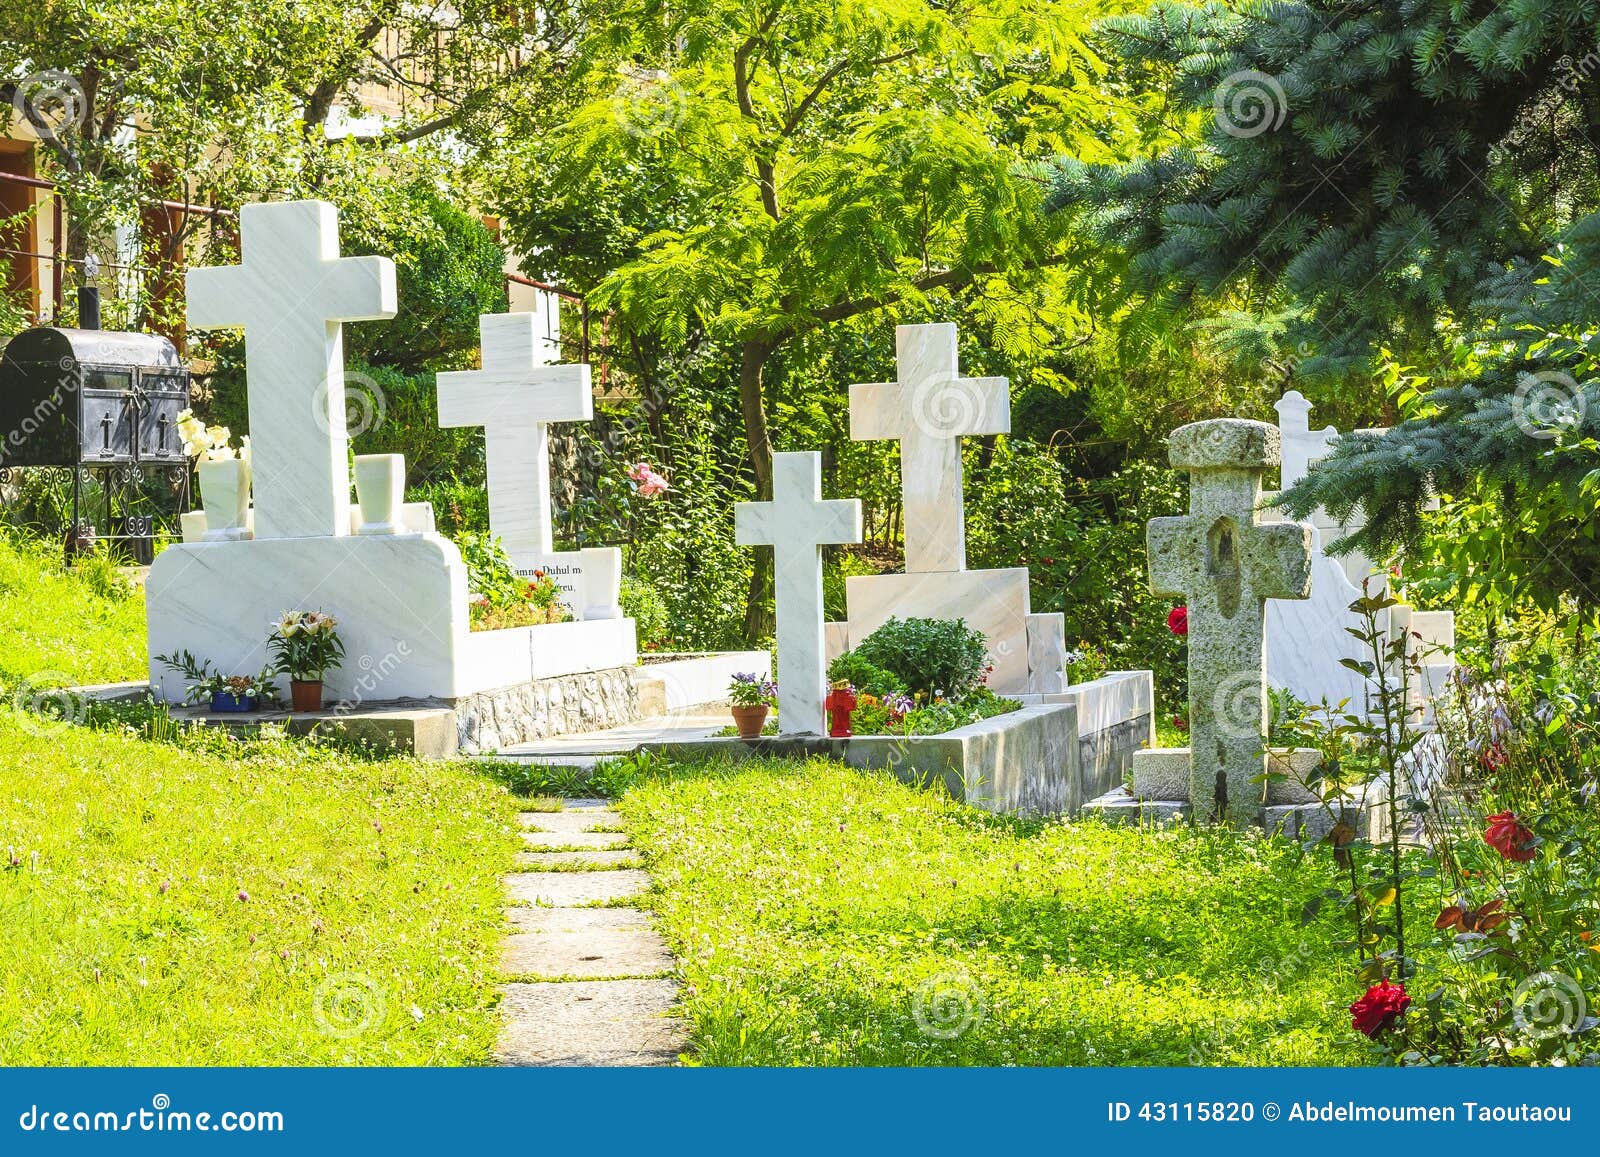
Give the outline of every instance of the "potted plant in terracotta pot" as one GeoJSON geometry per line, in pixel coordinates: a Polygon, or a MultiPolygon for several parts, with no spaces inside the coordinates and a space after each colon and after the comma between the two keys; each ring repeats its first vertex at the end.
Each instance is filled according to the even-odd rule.
{"type": "Polygon", "coordinates": [[[728,692],[731,711],[739,737],[744,740],[752,740],[760,737],[777,691],[775,683],[754,673],[735,673],[729,685],[728,692]]]}
{"type": "Polygon", "coordinates": [[[337,633],[337,622],[332,616],[314,611],[288,611],[275,625],[267,644],[274,671],[290,676],[291,709],[299,714],[322,710],[324,672],[339,666],[344,656],[344,645],[337,633]]]}

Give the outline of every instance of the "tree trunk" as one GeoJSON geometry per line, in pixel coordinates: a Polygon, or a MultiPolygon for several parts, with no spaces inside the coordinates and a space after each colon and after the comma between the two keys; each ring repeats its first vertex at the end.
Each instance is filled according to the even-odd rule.
{"type": "MultiPolygon", "coordinates": [[[[772,471],[771,450],[764,408],[763,375],[766,363],[779,344],[771,339],[751,339],[744,343],[741,353],[740,376],[740,403],[751,466],[756,484],[758,501],[769,501],[772,496],[772,471]]],[[[773,577],[773,552],[765,548],[755,548],[743,632],[747,644],[754,646],[773,633],[776,623],[768,607],[773,577]]]]}

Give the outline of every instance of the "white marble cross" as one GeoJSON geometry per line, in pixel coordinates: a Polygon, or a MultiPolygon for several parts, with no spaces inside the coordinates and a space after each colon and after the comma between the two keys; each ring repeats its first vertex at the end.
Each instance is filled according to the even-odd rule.
{"type": "Polygon", "coordinates": [[[821,495],[821,454],[814,452],[787,452],[773,455],[773,501],[735,505],[736,541],[741,545],[774,547],[780,732],[785,735],[822,733],[825,672],[825,656],[821,545],[861,542],[862,520],[860,500],[822,500],[821,495]]]}
{"type": "Polygon", "coordinates": [[[551,422],[590,420],[593,416],[593,401],[588,364],[552,364],[553,352],[540,331],[544,320],[535,312],[480,316],[481,366],[480,370],[444,372],[437,375],[439,424],[443,427],[478,426],[485,427],[490,527],[512,557],[550,554],[553,550],[548,427],[551,422]]]}
{"type": "Polygon", "coordinates": [[[1267,716],[1265,665],[1265,599],[1306,599],[1311,589],[1313,528],[1295,522],[1261,524],[1258,520],[1262,473],[1279,463],[1279,432],[1272,425],[1239,419],[1220,419],[1181,426],[1168,438],[1171,466],[1190,473],[1190,503],[1188,515],[1151,519],[1146,530],[1150,586],[1156,594],[1185,596],[1188,610],[1188,666],[1191,767],[1190,799],[1196,818],[1246,824],[1255,820],[1262,802],[1267,716]]]}
{"type": "Polygon", "coordinates": [[[850,389],[851,439],[900,441],[906,573],[962,571],[966,567],[961,436],[1006,433],[1010,430],[1009,388],[1007,378],[963,378],[957,370],[957,329],[953,323],[897,326],[897,382],[852,385],[850,389]]]}
{"type": "Polygon", "coordinates": [[[191,269],[187,275],[187,322],[193,328],[243,327],[255,497],[255,535],[264,539],[348,535],[350,488],[341,322],[392,318],[398,309],[394,262],[377,256],[340,258],[336,207],[321,201],[246,204],[240,209],[241,265],[191,269]]]}
{"type": "Polygon", "coordinates": [[[1281,489],[1287,490],[1304,478],[1312,465],[1327,455],[1338,437],[1338,431],[1330,425],[1314,432],[1309,426],[1310,402],[1299,391],[1289,390],[1274,404],[1278,414],[1281,439],[1281,489]]]}

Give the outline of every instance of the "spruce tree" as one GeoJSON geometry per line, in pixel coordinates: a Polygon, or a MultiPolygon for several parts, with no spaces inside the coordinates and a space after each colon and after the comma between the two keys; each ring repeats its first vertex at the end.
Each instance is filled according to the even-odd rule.
{"type": "Polygon", "coordinates": [[[1384,361],[1417,363],[1424,386],[1402,409],[1409,417],[1382,439],[1350,435],[1283,503],[1297,517],[1322,504],[1340,515],[1361,505],[1370,522],[1356,544],[1377,555],[1417,537],[1420,509],[1430,493],[1489,494],[1523,515],[1505,520],[1508,533],[1547,543],[1580,553],[1541,569],[1541,596],[1574,593],[1594,605],[1593,526],[1600,406],[1590,331],[1600,300],[1600,192],[1595,141],[1600,141],[1600,5],[1591,0],[1414,0],[1361,3],[1308,0],[1298,3],[1156,5],[1141,15],[1107,20],[1100,31],[1133,86],[1155,83],[1193,142],[1121,168],[1064,163],[1053,201],[1128,252],[1144,289],[1170,299],[1243,297],[1272,322],[1303,380],[1375,373],[1384,361]]]}

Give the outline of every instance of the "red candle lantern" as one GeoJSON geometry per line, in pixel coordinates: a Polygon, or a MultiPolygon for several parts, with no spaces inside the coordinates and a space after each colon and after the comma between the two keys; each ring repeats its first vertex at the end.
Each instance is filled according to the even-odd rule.
{"type": "Polygon", "coordinates": [[[852,736],[851,723],[851,715],[858,705],[858,695],[849,682],[841,681],[834,684],[824,701],[829,720],[829,738],[848,738],[852,736]]]}

